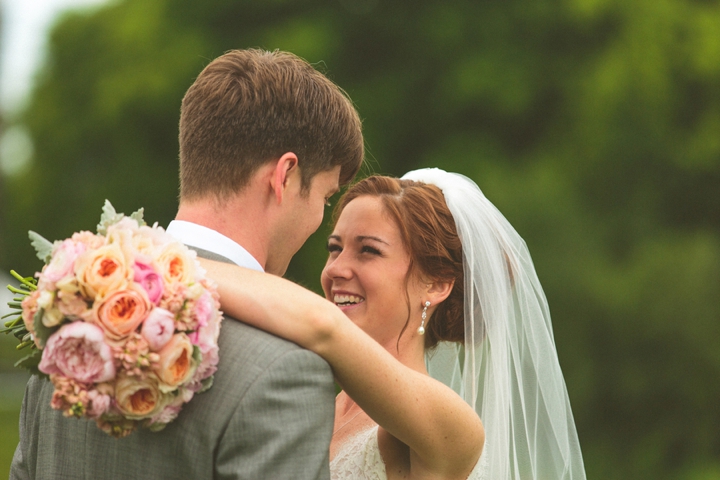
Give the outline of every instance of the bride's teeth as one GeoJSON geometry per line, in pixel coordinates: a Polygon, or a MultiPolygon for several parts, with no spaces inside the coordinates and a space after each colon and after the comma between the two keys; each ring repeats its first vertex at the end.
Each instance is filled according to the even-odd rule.
{"type": "Polygon", "coordinates": [[[334,295],[334,303],[339,305],[340,304],[355,304],[359,303],[363,301],[362,297],[357,296],[353,295],[334,295]]]}

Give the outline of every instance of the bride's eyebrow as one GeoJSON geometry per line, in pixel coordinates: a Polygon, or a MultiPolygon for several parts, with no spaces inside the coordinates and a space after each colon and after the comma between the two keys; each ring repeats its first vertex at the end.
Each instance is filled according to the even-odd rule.
{"type": "Polygon", "coordinates": [[[365,240],[371,240],[382,243],[389,246],[390,244],[387,242],[378,237],[372,236],[357,236],[356,239],[359,243],[365,240]]]}
{"type": "MultiPolygon", "coordinates": [[[[390,246],[390,244],[384,240],[378,237],[366,235],[359,235],[354,238],[359,244],[365,240],[370,240],[378,242],[390,246]]],[[[341,238],[338,234],[333,234],[328,236],[328,242],[332,240],[339,242],[341,242],[341,238]]]]}

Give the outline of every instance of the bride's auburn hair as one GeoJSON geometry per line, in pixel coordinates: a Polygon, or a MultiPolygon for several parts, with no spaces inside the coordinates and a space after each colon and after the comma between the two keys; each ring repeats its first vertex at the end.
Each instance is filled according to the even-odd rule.
{"type": "MultiPolygon", "coordinates": [[[[333,215],[335,224],[346,205],[360,196],[379,197],[386,212],[395,222],[399,229],[403,243],[410,256],[410,264],[405,280],[406,286],[414,273],[433,281],[455,281],[450,295],[438,305],[434,313],[425,323],[425,349],[432,349],[439,341],[464,342],[464,285],[462,245],[457,232],[454,219],[446,203],[442,191],[434,185],[384,176],[371,176],[351,186],[340,199],[333,215]]],[[[406,295],[406,300],[410,308],[410,299],[406,295]]],[[[407,328],[409,317],[403,330],[407,328]]]]}

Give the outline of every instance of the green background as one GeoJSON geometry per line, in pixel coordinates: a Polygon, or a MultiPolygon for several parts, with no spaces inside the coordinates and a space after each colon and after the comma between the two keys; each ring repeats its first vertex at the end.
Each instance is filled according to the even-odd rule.
{"type": "MultiPolygon", "coordinates": [[[[25,236],[30,228],[51,239],[63,239],[76,230],[94,228],[105,198],[126,214],[145,206],[146,218],[166,226],[177,208],[177,128],[180,100],[194,78],[211,59],[232,48],[255,47],[289,50],[312,62],[348,92],[363,118],[369,162],[363,171],[399,175],[416,167],[436,166],[471,176],[526,240],[550,304],[558,352],[567,383],[589,479],[720,479],[720,38],[720,2],[708,0],[517,0],[493,1],[268,0],[124,0],[88,12],[66,15],[53,29],[49,53],[27,108],[4,125],[25,130],[35,146],[30,165],[0,179],[0,268],[31,272],[40,267],[25,236]]],[[[323,226],[294,259],[287,276],[317,291],[328,226],[323,226]]],[[[17,395],[0,401],[0,477],[7,469],[16,439],[17,395]]],[[[11,346],[1,343],[2,372],[10,371],[11,346]]]]}

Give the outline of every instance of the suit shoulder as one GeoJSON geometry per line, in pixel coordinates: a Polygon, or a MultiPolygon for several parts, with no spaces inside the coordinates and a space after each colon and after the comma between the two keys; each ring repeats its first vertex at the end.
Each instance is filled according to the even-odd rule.
{"type": "Polygon", "coordinates": [[[220,331],[219,342],[221,359],[230,357],[234,359],[246,359],[256,364],[264,364],[268,365],[281,357],[291,353],[295,356],[299,355],[311,362],[319,362],[326,365],[325,361],[316,354],[294,343],[244,323],[233,318],[226,316],[223,320],[220,331]]]}

